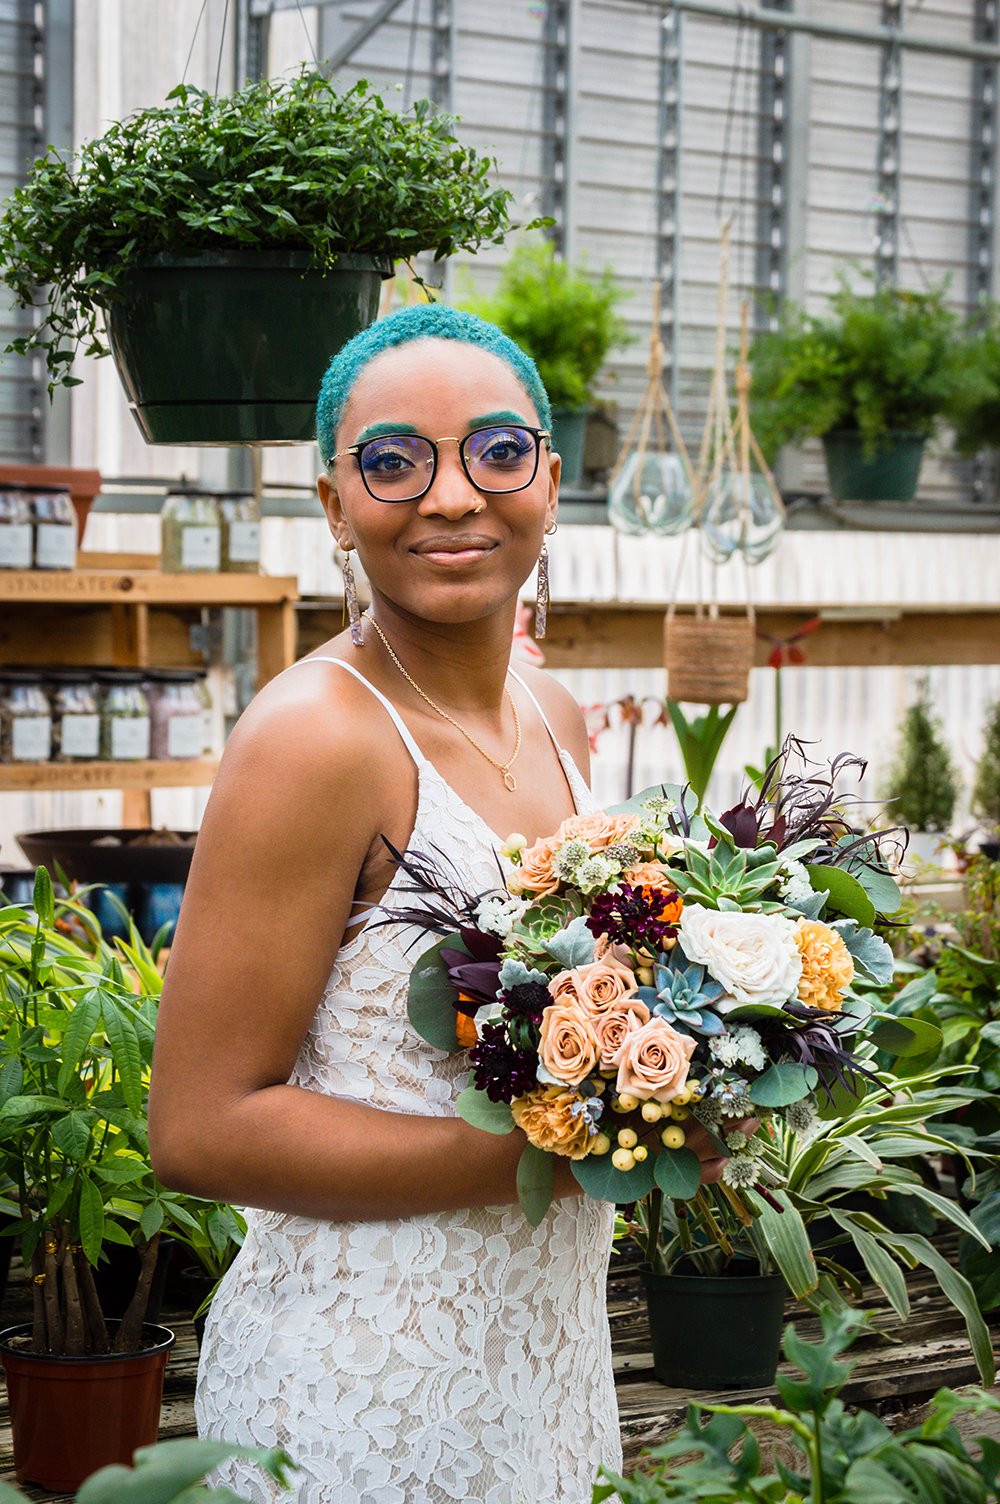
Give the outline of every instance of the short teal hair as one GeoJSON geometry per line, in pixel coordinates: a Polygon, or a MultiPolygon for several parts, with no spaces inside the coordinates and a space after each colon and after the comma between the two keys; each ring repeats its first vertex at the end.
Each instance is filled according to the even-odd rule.
{"type": "Polygon", "coordinates": [[[336,433],[350,394],[360,373],[369,362],[384,351],[424,338],[444,339],[467,343],[496,355],[508,364],[534,404],[543,429],[551,430],[551,406],[534,361],[493,323],[441,303],[427,303],[401,309],[375,322],[346,343],[332,359],[322,382],[317,403],[317,438],[324,466],[336,451],[336,433]]]}

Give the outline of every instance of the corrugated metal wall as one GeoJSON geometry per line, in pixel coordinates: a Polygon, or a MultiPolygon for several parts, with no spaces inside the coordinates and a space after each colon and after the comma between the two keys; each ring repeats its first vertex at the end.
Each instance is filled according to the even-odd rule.
{"type": "MultiPolygon", "coordinates": [[[[39,153],[41,136],[41,7],[32,0],[0,0],[0,199],[24,181],[27,164],[39,153]]],[[[15,462],[30,463],[42,459],[41,384],[38,361],[0,356],[0,454],[15,462]]],[[[0,294],[0,347],[30,328],[31,312],[13,310],[5,288],[0,294]]]]}

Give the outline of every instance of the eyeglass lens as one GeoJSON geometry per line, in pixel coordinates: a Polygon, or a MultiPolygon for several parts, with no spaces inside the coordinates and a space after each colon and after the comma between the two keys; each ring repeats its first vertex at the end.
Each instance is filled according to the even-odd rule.
{"type": "MultiPolygon", "coordinates": [[[[468,474],[474,486],[481,491],[499,493],[521,489],[531,483],[537,466],[538,440],[532,432],[515,424],[475,430],[463,439],[460,450],[468,474]]],[[[374,498],[391,502],[415,499],[427,492],[433,480],[435,468],[434,450],[431,442],[419,435],[384,435],[363,445],[359,458],[365,484],[374,498]]]]}

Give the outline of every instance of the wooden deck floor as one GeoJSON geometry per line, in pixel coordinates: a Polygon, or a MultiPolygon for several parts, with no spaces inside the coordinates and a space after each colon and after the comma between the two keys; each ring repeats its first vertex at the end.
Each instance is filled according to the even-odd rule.
{"type": "MultiPolygon", "coordinates": [[[[977,1383],[977,1374],[962,1322],[927,1273],[917,1270],[909,1281],[912,1309],[910,1320],[902,1326],[873,1289],[866,1292],[865,1308],[876,1312],[875,1329],[856,1346],[857,1367],[844,1393],[848,1402],[875,1410],[892,1426],[912,1425],[937,1388],[977,1383]]],[[[647,1316],[635,1262],[624,1256],[614,1258],[608,1281],[609,1309],[623,1444],[627,1470],[635,1466],[642,1449],[662,1441],[681,1422],[690,1394],[662,1386],[653,1375],[647,1316]]],[[[160,1431],[161,1439],[193,1434],[193,1398],[197,1366],[197,1349],[191,1319],[166,1310],[161,1319],[178,1337],[167,1368],[160,1431]]],[[[13,1483],[11,1436],[5,1394],[0,1384],[0,1476],[13,1483]]],[[[785,1310],[806,1338],[818,1332],[817,1320],[791,1300],[785,1310]]],[[[16,1277],[12,1269],[13,1293],[3,1305],[3,1325],[23,1319],[16,1277]]],[[[65,1497],[31,1489],[25,1491],[40,1504],[60,1504],[65,1497]]],[[[780,1434],[761,1435],[766,1449],[785,1452],[780,1434]]],[[[773,1390],[741,1391],[740,1401],[769,1397],[773,1390]]],[[[733,1398],[723,1392],[697,1396],[708,1400],[733,1398]]],[[[993,1329],[1000,1338],[1000,1317],[993,1329]]]]}

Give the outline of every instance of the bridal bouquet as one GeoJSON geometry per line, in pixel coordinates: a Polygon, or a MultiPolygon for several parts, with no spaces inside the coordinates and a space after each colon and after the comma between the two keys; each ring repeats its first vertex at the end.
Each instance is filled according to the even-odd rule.
{"type": "Polygon", "coordinates": [[[744,1220],[751,1216],[739,1193],[749,1186],[772,1204],[758,1138],[777,1115],[799,1132],[865,1086],[875,1049],[907,1053],[910,1025],[875,1012],[853,989],[858,982],[883,984],[892,978],[892,951],[874,931],[876,921],[899,910],[900,894],[879,849],[880,836],[852,832],[835,784],[842,773],[865,765],[845,755],[811,774],[799,743],[789,742],[767,772],[762,788],[719,815],[697,810],[690,789],[658,786],[609,811],[572,817],[533,846],[514,834],[501,849],[507,864],[496,891],[471,896],[457,888],[441,853],[394,853],[422,904],[394,911],[392,917],[440,937],[414,968],[407,998],[410,1022],[426,1041],[443,1049],[467,1049],[472,1082],[457,1098],[458,1114],[481,1129],[501,1135],[519,1127],[528,1141],[517,1172],[520,1201],[531,1222],[539,1222],[551,1199],[552,1155],[566,1156],[586,1194],[627,1205],[655,1191],[680,1202],[699,1195],[700,1160],[685,1144],[685,1122],[700,1121],[726,1157],[722,1190],[744,1220]],[[762,1124],[755,1136],[732,1130],[732,1120],[753,1116],[762,1124]]]}

